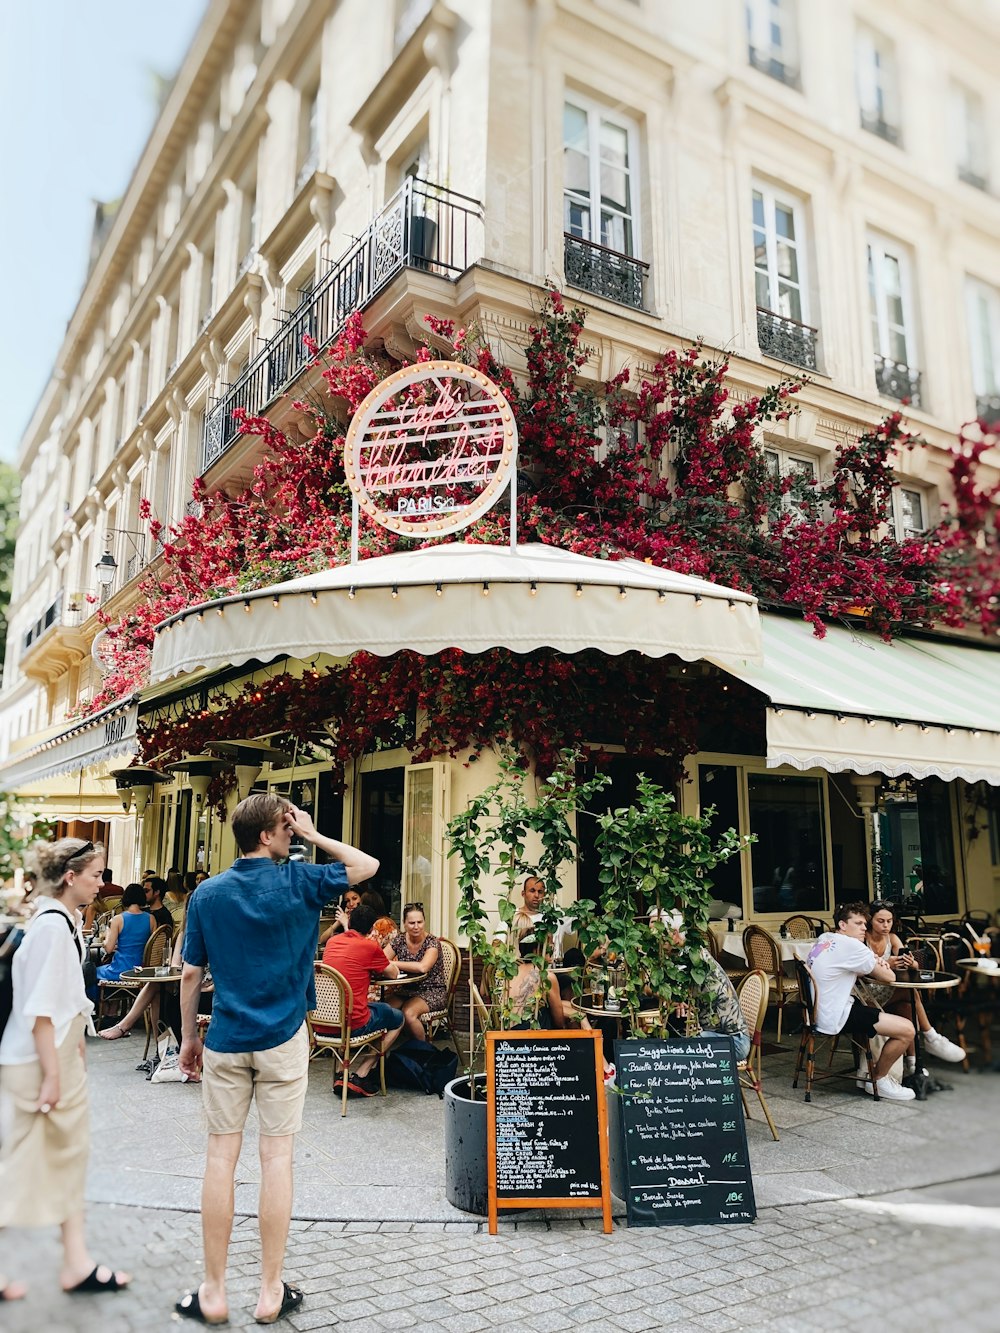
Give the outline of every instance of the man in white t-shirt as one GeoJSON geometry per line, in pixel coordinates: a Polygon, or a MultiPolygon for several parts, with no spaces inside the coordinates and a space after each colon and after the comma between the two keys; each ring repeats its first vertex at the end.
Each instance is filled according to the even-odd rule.
{"type": "Polygon", "coordinates": [[[815,982],[816,1026],[820,1033],[832,1035],[842,1032],[854,1036],[883,1036],[884,1044],[873,1071],[859,1068],[859,1086],[871,1095],[876,1085],[880,1099],[903,1101],[914,1100],[915,1093],[889,1077],[888,1072],[913,1041],[914,1031],[912,1023],[902,1016],[864,1005],[852,997],[852,989],[860,976],[891,984],[895,981],[895,972],[877,959],[865,942],[869,911],[864,903],[856,902],[837,908],[836,932],[821,935],[809,953],[808,963],[815,982]]]}

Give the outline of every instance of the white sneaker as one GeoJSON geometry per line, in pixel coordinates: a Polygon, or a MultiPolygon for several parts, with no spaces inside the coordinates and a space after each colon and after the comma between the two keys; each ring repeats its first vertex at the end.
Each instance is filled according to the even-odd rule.
{"type": "Polygon", "coordinates": [[[930,1056],[949,1063],[956,1063],[964,1061],[967,1053],[959,1046],[937,1032],[923,1034],[922,1041],[924,1049],[930,1056]]]}
{"type": "MultiPolygon", "coordinates": [[[[883,1076],[876,1081],[880,1100],[897,1101],[907,1101],[914,1100],[916,1095],[912,1089],[903,1087],[888,1076],[883,1076]]],[[[864,1090],[870,1095],[874,1095],[871,1081],[867,1081],[864,1085],[864,1090]]]]}

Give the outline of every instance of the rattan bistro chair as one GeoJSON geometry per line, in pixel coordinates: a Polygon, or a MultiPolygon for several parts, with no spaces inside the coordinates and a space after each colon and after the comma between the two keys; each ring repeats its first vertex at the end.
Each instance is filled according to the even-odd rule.
{"type": "Polygon", "coordinates": [[[382,1095],[386,1096],[385,1064],[381,1044],[387,1030],[383,1028],[361,1036],[351,1036],[351,1015],[353,1007],[353,991],[345,977],[333,967],[315,961],[314,968],[317,999],[316,1008],[307,1015],[311,1059],[328,1050],[333,1058],[333,1084],[335,1089],[338,1067],[342,1074],[342,1117],[347,1115],[347,1098],[351,1061],[354,1055],[369,1047],[377,1047],[381,1089],[382,1095]]]}
{"type": "MultiPolygon", "coordinates": [[[[116,1017],[121,1017],[131,1005],[136,995],[146,983],[142,979],[129,980],[98,980],[97,1028],[101,1028],[102,1020],[109,1015],[109,1007],[114,1001],[116,1017]]],[[[161,925],[152,931],[144,947],[141,966],[145,968],[164,966],[170,962],[173,932],[171,925],[161,925]]]]}
{"type": "Polygon", "coordinates": [[[780,1045],[781,1037],[783,1009],[789,996],[796,997],[799,989],[796,982],[784,974],[780,948],[770,933],[755,925],[749,925],[744,932],[743,941],[749,970],[761,970],[766,974],[775,996],[778,1010],[777,1023],[777,1040],[780,1045]]]}
{"type": "Polygon", "coordinates": [[[745,976],[736,990],[746,1026],[751,1036],[751,1047],[747,1058],[737,1064],[741,1093],[745,1114],[750,1117],[745,1093],[749,1090],[756,1093],[774,1140],[778,1142],[779,1136],[763,1093],[761,1071],[762,1043],[762,1028],[768,1005],[769,991],[768,978],[763,971],[756,969],[745,976]]]}
{"type": "MultiPolygon", "coordinates": [[[[802,1014],[802,1032],[792,1087],[796,1089],[804,1062],[806,1067],[806,1087],[804,1101],[811,1102],[813,1082],[833,1078],[857,1078],[856,1066],[848,1070],[832,1070],[832,1062],[838,1046],[840,1034],[821,1033],[816,1026],[817,985],[811,969],[801,960],[796,960],[795,964],[802,1014]],[[830,1054],[826,1070],[818,1076],[815,1072],[815,1058],[818,1044],[830,1042],[830,1054]]],[[[852,1046],[865,1055],[869,1071],[874,1071],[876,1063],[868,1037],[851,1035],[852,1046]]],[[[879,1100],[877,1082],[873,1081],[873,1094],[875,1102],[879,1100]]]]}
{"type": "Polygon", "coordinates": [[[447,938],[439,937],[446,994],[444,1008],[420,1014],[428,1042],[433,1040],[441,1028],[445,1029],[460,1060],[462,1059],[454,1029],[453,1014],[453,1004],[460,968],[460,953],[458,947],[447,938]]]}
{"type": "Polygon", "coordinates": [[[789,937],[797,939],[808,939],[814,937],[814,928],[810,917],[800,914],[795,914],[787,918],[782,924],[781,928],[789,937]]]}

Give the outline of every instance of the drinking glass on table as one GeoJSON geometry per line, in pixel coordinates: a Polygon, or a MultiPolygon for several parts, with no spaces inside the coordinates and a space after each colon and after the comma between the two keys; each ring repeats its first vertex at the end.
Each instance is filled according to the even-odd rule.
{"type": "Polygon", "coordinates": [[[981,957],[986,957],[991,954],[992,940],[988,937],[984,937],[973,940],[973,947],[977,955],[981,957]]]}

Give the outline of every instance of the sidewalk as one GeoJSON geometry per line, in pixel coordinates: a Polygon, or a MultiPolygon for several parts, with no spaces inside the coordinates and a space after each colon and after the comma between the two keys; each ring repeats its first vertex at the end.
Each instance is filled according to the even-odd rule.
{"type": "MultiPolygon", "coordinates": [[[[599,1231],[598,1223],[529,1216],[503,1221],[497,1238],[443,1201],[441,1102],[413,1092],[351,1103],[344,1121],[330,1092],[330,1065],[313,1066],[305,1129],[298,1146],[296,1203],[286,1276],[307,1291],[306,1304],[283,1326],[298,1331],[334,1328],[363,1333],[407,1327],[456,1333],[550,1333],[676,1329],[691,1333],[772,1330],[776,1333],[851,1330],[873,1317],[881,1333],[944,1333],[953,1328],[989,1333],[997,1326],[988,1280],[1000,1260],[1000,1177],[1000,1148],[995,1130],[1000,1102],[1000,1076],[937,1070],[956,1089],[915,1105],[877,1105],[849,1088],[820,1087],[808,1107],[790,1087],[791,1054],[765,1057],[765,1084],[782,1139],[774,1144],[759,1113],[747,1123],[759,1213],[755,1225],[599,1231]]],[[[186,1085],[151,1085],[134,1070],[143,1046],[135,1040],[89,1046],[94,1117],[88,1229],[96,1256],[134,1272],[134,1289],[116,1296],[67,1297],[54,1290],[59,1248],[54,1232],[9,1231],[0,1236],[0,1268],[32,1283],[28,1301],[0,1307],[0,1325],[12,1333],[150,1333],[187,1326],[172,1314],[173,1303],[201,1274],[199,1221],[197,1207],[204,1144],[198,1090],[186,1085]]],[[[250,1328],[259,1272],[256,1218],[237,1217],[230,1266],[231,1329],[250,1328]]],[[[238,1210],[254,1210],[257,1180],[255,1133],[250,1128],[239,1173],[238,1210]]]]}
{"type": "MultiPolygon", "coordinates": [[[[953,1092],[933,1094],[925,1103],[877,1104],[845,1082],[817,1086],[810,1105],[791,1086],[795,1039],[786,1039],[786,1053],[764,1057],[764,1089],[781,1138],[773,1143],[755,1096],[749,1096],[748,1140],[758,1208],[843,1198],[885,1190],[914,1188],[1000,1171],[1000,1076],[933,1063],[933,1073],[953,1086],[953,1092]]],[[[307,1220],[419,1222],[460,1222],[470,1218],[447,1203],[444,1194],[442,1103],[435,1097],[392,1089],[387,1099],[351,1100],[344,1120],[331,1090],[331,1063],[324,1058],[312,1064],[304,1127],[297,1144],[294,1216],[307,1220]]],[[[96,1202],[187,1210],[198,1210],[205,1140],[197,1085],[148,1083],[134,1068],[142,1056],[142,1040],[134,1037],[122,1042],[89,1041],[93,1143],[87,1198],[96,1202]]],[[[236,1211],[255,1214],[258,1176],[255,1115],[251,1114],[237,1178],[236,1211]]]]}

